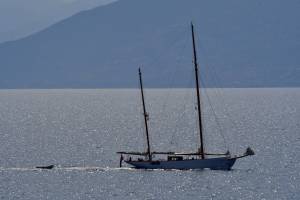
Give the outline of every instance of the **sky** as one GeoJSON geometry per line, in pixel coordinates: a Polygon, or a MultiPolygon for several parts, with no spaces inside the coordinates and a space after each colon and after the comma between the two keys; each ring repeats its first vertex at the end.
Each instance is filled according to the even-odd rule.
{"type": "Polygon", "coordinates": [[[27,36],[33,33],[41,30],[53,24],[78,12],[115,1],[117,0],[0,0],[0,43],[7,41],[14,40],[27,36]]]}

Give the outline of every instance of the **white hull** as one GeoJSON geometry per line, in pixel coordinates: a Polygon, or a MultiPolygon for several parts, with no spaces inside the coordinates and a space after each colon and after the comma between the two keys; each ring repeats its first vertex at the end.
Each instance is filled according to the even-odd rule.
{"type": "Polygon", "coordinates": [[[124,161],[127,163],[139,169],[177,169],[181,170],[198,169],[206,169],[206,168],[214,170],[230,170],[232,166],[233,166],[237,158],[233,158],[222,157],[218,158],[199,159],[191,160],[193,159],[186,160],[166,161],[168,160],[159,161],[161,160],[155,161],[124,161]]]}

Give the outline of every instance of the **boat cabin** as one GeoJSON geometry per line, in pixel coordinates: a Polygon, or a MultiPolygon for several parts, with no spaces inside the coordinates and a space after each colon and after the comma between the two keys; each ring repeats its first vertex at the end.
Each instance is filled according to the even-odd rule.
{"type": "Polygon", "coordinates": [[[179,161],[183,160],[183,156],[168,156],[168,161],[179,161]]]}

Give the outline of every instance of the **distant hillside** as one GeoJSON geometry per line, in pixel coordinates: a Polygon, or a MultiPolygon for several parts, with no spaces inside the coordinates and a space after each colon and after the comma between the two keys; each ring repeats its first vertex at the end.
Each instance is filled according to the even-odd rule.
{"type": "Polygon", "coordinates": [[[138,82],[137,71],[138,66],[143,66],[145,87],[189,87],[193,85],[192,74],[192,54],[189,24],[192,19],[196,27],[199,59],[203,84],[208,87],[295,87],[300,86],[300,1],[296,0],[247,0],[243,1],[237,0],[215,1],[193,0],[121,0],[114,3],[77,14],[38,33],[21,40],[0,44],[0,88],[77,88],[136,87],[138,82]]]}
{"type": "Polygon", "coordinates": [[[53,24],[69,17],[78,12],[89,9],[112,2],[113,0],[27,0],[23,1],[17,0],[0,0],[0,43],[8,41],[16,40],[30,35],[44,29],[49,26],[53,24]]]}

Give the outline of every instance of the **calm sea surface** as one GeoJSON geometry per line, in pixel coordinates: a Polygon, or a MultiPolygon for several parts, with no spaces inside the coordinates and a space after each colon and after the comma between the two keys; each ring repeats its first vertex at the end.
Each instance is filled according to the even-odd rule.
{"type": "MultiPolygon", "coordinates": [[[[0,199],[118,199],[263,199],[300,199],[300,89],[281,89],[208,89],[203,92],[203,111],[205,126],[205,149],[210,152],[224,152],[228,150],[233,154],[242,154],[249,145],[257,152],[255,156],[238,160],[231,171],[220,171],[204,170],[186,171],[138,170],[127,168],[118,169],[119,157],[114,152],[122,150],[143,151],[145,147],[145,140],[139,91],[134,89],[110,90],[0,90],[0,199]],[[52,170],[37,170],[34,166],[53,165],[57,166],[52,170]]],[[[146,93],[147,109],[150,114],[150,131],[152,148],[158,151],[192,151],[198,148],[198,141],[194,89],[148,89],[146,93]]]]}

